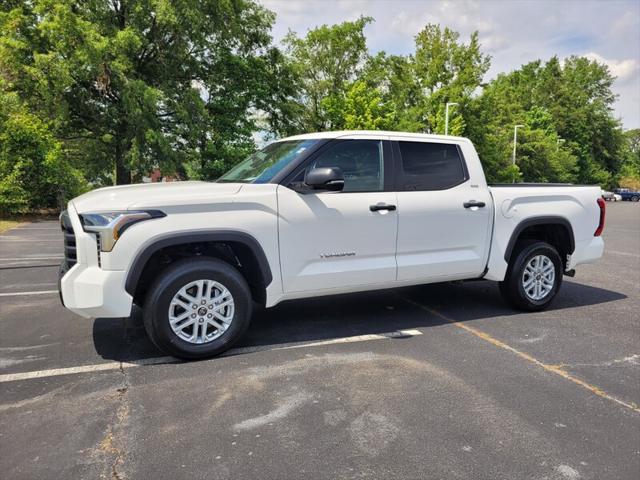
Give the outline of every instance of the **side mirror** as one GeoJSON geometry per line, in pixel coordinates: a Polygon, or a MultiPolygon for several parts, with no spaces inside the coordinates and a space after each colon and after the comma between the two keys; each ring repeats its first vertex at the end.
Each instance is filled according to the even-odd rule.
{"type": "Polygon", "coordinates": [[[337,167],[323,167],[319,168],[315,168],[311,170],[306,174],[304,182],[305,184],[315,190],[341,191],[344,187],[344,176],[342,170],[337,167]]]}

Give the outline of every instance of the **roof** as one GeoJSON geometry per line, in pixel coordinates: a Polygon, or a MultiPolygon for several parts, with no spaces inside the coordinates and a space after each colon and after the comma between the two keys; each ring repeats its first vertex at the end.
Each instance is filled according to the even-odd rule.
{"type": "Polygon", "coordinates": [[[352,136],[369,136],[375,138],[381,138],[390,136],[397,137],[417,138],[425,140],[440,141],[469,141],[465,137],[437,135],[418,133],[391,131],[352,130],[345,130],[341,131],[337,131],[319,132],[297,135],[280,139],[279,141],[288,140],[323,139],[331,139],[352,136]]]}

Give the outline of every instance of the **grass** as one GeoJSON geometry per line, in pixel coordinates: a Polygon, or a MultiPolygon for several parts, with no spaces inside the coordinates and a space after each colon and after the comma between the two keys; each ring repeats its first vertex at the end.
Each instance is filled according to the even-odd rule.
{"type": "Polygon", "coordinates": [[[2,233],[11,229],[14,228],[24,222],[19,220],[7,219],[0,219],[0,233],[2,233]]]}
{"type": "Polygon", "coordinates": [[[57,216],[51,211],[41,211],[22,215],[9,216],[0,218],[0,234],[14,228],[22,224],[30,223],[40,221],[57,220],[57,216]]]}

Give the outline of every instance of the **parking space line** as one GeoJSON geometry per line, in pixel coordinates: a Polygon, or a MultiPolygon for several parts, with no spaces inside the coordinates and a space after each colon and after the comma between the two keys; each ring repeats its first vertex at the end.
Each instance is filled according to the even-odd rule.
{"type": "Polygon", "coordinates": [[[58,290],[47,290],[43,291],[39,291],[21,292],[12,292],[0,293],[0,297],[19,296],[40,295],[58,293],[58,290]]]}
{"type": "Polygon", "coordinates": [[[412,300],[401,297],[404,301],[438,317],[439,318],[495,346],[511,352],[530,363],[538,366],[546,371],[557,375],[578,385],[594,394],[627,408],[637,413],[640,413],[640,406],[632,402],[626,402],[615,397],[609,394],[600,388],[578,378],[563,370],[561,366],[547,364],[526,353],[519,350],[497,339],[485,332],[450,318],[439,312],[433,309],[412,300]]]}
{"type": "Polygon", "coordinates": [[[61,259],[64,257],[61,255],[57,255],[53,256],[49,256],[31,257],[21,257],[5,258],[1,258],[0,256],[0,262],[4,261],[9,262],[23,261],[36,260],[46,260],[61,259]]]}
{"type": "MultiPolygon", "coordinates": [[[[23,239],[21,238],[14,240],[10,237],[0,237],[0,242],[1,243],[51,243],[53,237],[40,240],[33,238],[35,239],[23,239]],[[1,240],[7,240],[9,241],[2,242],[1,240]]],[[[62,236],[60,236],[56,235],[55,238],[59,238],[61,242],[62,240],[62,236]]],[[[39,237],[37,238],[41,238],[43,237],[39,237]]]]}
{"type": "Polygon", "coordinates": [[[605,250],[605,255],[608,254],[618,255],[623,256],[629,256],[633,257],[640,258],[640,254],[630,253],[631,252],[626,252],[611,250],[605,250]]]}
{"type": "MultiPolygon", "coordinates": [[[[150,365],[173,363],[182,363],[178,358],[164,356],[144,359],[127,362],[108,362],[97,364],[63,368],[34,371],[0,375],[0,383],[58,376],[114,370],[150,365]]],[[[223,357],[257,352],[307,348],[330,345],[398,338],[405,338],[422,335],[418,329],[409,329],[375,334],[369,334],[309,342],[292,343],[234,348],[221,355],[223,357]]]]}
{"type": "Polygon", "coordinates": [[[109,362],[98,364],[64,368],[43,370],[0,375],[0,383],[15,381],[68,375],[113,370],[118,370],[122,368],[128,368],[149,365],[180,362],[181,361],[173,357],[156,357],[152,358],[139,360],[128,362],[109,362]]]}

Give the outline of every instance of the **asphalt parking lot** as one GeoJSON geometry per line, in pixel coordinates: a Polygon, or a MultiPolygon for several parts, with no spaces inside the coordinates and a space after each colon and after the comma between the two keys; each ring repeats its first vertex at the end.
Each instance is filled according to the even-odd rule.
{"type": "Polygon", "coordinates": [[[527,315],[509,310],[501,301],[496,284],[483,282],[426,286],[292,302],[258,313],[242,345],[224,357],[185,364],[163,356],[146,340],[138,311],[128,319],[83,319],[65,310],[59,303],[55,282],[63,242],[56,222],[33,222],[0,235],[0,479],[86,478],[137,479],[536,479],[636,479],[640,477],[640,205],[628,203],[608,204],[605,257],[598,264],[580,267],[575,278],[567,279],[551,310],[527,315]]]}

